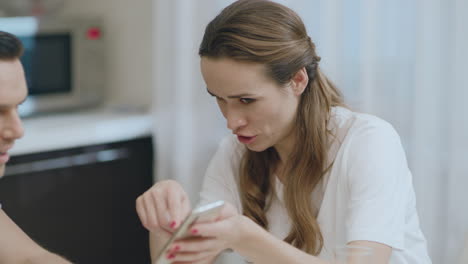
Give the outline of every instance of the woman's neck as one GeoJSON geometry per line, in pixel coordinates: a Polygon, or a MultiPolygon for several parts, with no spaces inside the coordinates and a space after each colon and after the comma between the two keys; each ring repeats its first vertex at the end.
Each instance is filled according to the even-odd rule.
{"type": "Polygon", "coordinates": [[[284,171],[286,167],[285,165],[288,161],[293,151],[295,139],[294,141],[294,133],[290,133],[286,138],[274,146],[274,147],[278,154],[280,159],[278,163],[277,165],[276,163],[275,174],[279,180],[284,183],[286,176],[285,171],[284,171]]]}
{"type": "Polygon", "coordinates": [[[286,138],[274,145],[274,147],[278,154],[280,159],[280,162],[283,164],[287,162],[289,158],[292,153],[294,146],[294,142],[295,142],[293,133],[290,133],[286,138]]]}

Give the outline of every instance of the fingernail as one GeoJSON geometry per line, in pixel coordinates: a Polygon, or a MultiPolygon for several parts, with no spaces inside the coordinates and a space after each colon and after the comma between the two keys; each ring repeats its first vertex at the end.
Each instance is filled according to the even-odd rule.
{"type": "Polygon", "coordinates": [[[172,254],[175,253],[180,250],[180,246],[176,245],[174,246],[167,251],[168,254],[172,254]]]}
{"type": "Polygon", "coordinates": [[[176,225],[176,221],[172,221],[170,225],[171,228],[174,228],[176,225]]]}
{"type": "Polygon", "coordinates": [[[196,229],[192,229],[191,232],[193,234],[197,234],[198,232],[198,230],[196,229]]]}
{"type": "Polygon", "coordinates": [[[176,256],[174,254],[170,254],[166,257],[169,259],[172,259],[176,256]]]}

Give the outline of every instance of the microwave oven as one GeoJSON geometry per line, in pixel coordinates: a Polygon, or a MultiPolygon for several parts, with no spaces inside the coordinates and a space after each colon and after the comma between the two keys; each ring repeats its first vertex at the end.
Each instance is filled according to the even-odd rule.
{"type": "Polygon", "coordinates": [[[2,17],[0,21],[0,30],[14,34],[21,40],[24,46],[24,53],[21,59],[25,72],[29,94],[27,99],[19,108],[20,115],[24,116],[41,113],[65,111],[91,107],[99,104],[104,96],[106,74],[104,37],[102,24],[99,19],[87,17],[74,18],[62,17],[2,17]]]}

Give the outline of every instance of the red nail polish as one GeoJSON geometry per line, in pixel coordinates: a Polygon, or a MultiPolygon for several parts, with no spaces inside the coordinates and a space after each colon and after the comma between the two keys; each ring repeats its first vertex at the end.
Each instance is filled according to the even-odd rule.
{"type": "Polygon", "coordinates": [[[174,228],[176,226],[176,222],[174,221],[172,221],[170,225],[171,228],[174,228]]]}
{"type": "Polygon", "coordinates": [[[198,232],[198,230],[196,229],[192,229],[191,233],[193,234],[197,234],[198,232]]]}
{"type": "Polygon", "coordinates": [[[180,246],[178,245],[176,245],[173,250],[173,251],[177,251],[180,250],[180,246]]]}
{"type": "Polygon", "coordinates": [[[166,257],[169,259],[172,259],[176,256],[174,254],[170,254],[166,257]]]}

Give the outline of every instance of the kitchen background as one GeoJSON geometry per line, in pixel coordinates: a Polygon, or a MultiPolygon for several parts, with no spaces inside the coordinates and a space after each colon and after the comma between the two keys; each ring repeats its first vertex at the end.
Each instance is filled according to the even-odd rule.
{"type": "MultiPolygon", "coordinates": [[[[463,245],[468,243],[468,196],[465,190],[468,185],[468,159],[466,153],[468,146],[468,82],[465,76],[468,70],[468,0],[387,1],[367,0],[352,1],[334,0],[278,1],[296,10],[304,20],[322,58],[321,65],[342,90],[351,106],[359,110],[375,114],[391,122],[402,138],[412,172],[421,225],[426,236],[433,263],[460,263],[463,245]]],[[[123,0],[81,0],[67,1],[55,15],[95,15],[104,18],[108,62],[107,96],[103,107],[108,111],[129,112],[149,116],[155,149],[155,179],[176,178],[186,187],[195,205],[205,168],[219,141],[228,131],[213,99],[207,95],[199,71],[197,51],[205,25],[224,7],[232,1],[224,0],[174,0],[170,1],[156,0],[127,1],[123,0]]]]}

